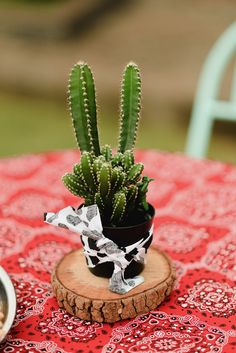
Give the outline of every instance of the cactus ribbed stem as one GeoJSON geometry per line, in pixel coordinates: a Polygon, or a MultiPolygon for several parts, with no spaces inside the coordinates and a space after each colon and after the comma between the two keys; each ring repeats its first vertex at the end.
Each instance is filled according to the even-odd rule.
{"type": "Polygon", "coordinates": [[[122,165],[123,155],[122,153],[118,152],[118,153],[114,155],[111,162],[113,167],[122,165]]]}
{"type": "Polygon", "coordinates": [[[126,181],[126,175],[123,171],[119,171],[116,182],[114,183],[113,190],[116,190],[114,191],[121,189],[124,185],[126,181]]]}
{"type": "Polygon", "coordinates": [[[100,150],[98,134],[97,125],[97,112],[96,97],[94,80],[92,72],[90,68],[86,63],[84,66],[84,78],[85,82],[84,86],[85,88],[84,92],[86,92],[86,98],[88,99],[87,106],[88,110],[87,114],[87,118],[89,119],[90,130],[89,132],[91,140],[90,143],[92,151],[94,152],[96,156],[100,155],[100,150]]]}
{"type": "Polygon", "coordinates": [[[112,189],[114,189],[119,179],[120,169],[119,167],[115,167],[112,169],[111,176],[111,185],[112,189]]]}
{"type": "Polygon", "coordinates": [[[109,194],[111,190],[111,169],[110,164],[106,163],[104,163],[100,171],[99,179],[99,183],[98,190],[101,196],[104,203],[108,198],[109,194]]]}
{"type": "Polygon", "coordinates": [[[84,152],[81,157],[81,169],[83,182],[86,184],[89,190],[93,191],[96,189],[95,180],[93,172],[93,161],[92,157],[88,152],[84,152]]]}
{"type": "Polygon", "coordinates": [[[153,179],[146,176],[143,176],[142,181],[137,184],[138,186],[138,202],[145,211],[147,211],[149,207],[146,199],[146,195],[148,190],[149,183],[155,179],[153,179]]]}
{"type": "Polygon", "coordinates": [[[89,191],[82,181],[78,179],[76,175],[70,173],[66,173],[62,178],[62,180],[64,184],[71,193],[77,196],[86,197],[89,192],[89,191]]]}
{"type": "Polygon", "coordinates": [[[128,151],[124,151],[126,152],[124,153],[122,162],[123,166],[126,171],[130,169],[134,163],[134,156],[132,151],[130,150],[126,150],[128,151]]]}
{"type": "Polygon", "coordinates": [[[141,80],[139,70],[137,64],[131,63],[126,66],[123,76],[121,92],[121,100],[120,121],[120,125],[119,146],[118,150],[123,153],[127,150],[132,150],[135,144],[137,135],[138,123],[140,118],[141,102],[141,80]]]}
{"type": "Polygon", "coordinates": [[[62,180],[64,184],[71,193],[77,196],[79,195],[78,186],[78,184],[76,176],[72,174],[68,173],[66,173],[62,178],[62,180]]]}
{"type": "Polygon", "coordinates": [[[95,196],[95,202],[99,208],[100,212],[102,213],[104,210],[105,206],[102,198],[100,194],[98,193],[96,193],[95,196]]]}
{"type": "Polygon", "coordinates": [[[104,145],[101,151],[101,154],[105,157],[106,161],[110,161],[112,157],[112,150],[110,146],[109,145],[105,145],[105,147],[104,145]]]}
{"type": "Polygon", "coordinates": [[[144,168],[144,165],[141,163],[136,163],[138,164],[134,164],[129,170],[127,175],[127,179],[131,182],[135,182],[139,180],[141,176],[142,172],[144,168]]]}
{"type": "Polygon", "coordinates": [[[100,171],[102,167],[104,162],[106,161],[104,156],[97,156],[99,157],[95,158],[93,165],[93,170],[95,178],[98,180],[99,178],[100,171]]]}
{"type": "Polygon", "coordinates": [[[113,210],[112,214],[111,219],[112,224],[118,224],[122,219],[124,215],[126,207],[126,197],[124,192],[120,192],[115,194],[113,206],[113,210]]]}
{"type": "Polygon", "coordinates": [[[97,119],[96,104],[94,82],[91,70],[86,63],[77,63],[72,69],[69,80],[69,102],[71,115],[75,133],[76,139],[81,151],[91,151],[96,155],[100,155],[100,150],[98,137],[97,124],[97,119]]]}
{"type": "Polygon", "coordinates": [[[134,203],[135,202],[138,195],[138,187],[136,185],[132,185],[128,188],[127,195],[127,202],[132,203],[134,203]]]}

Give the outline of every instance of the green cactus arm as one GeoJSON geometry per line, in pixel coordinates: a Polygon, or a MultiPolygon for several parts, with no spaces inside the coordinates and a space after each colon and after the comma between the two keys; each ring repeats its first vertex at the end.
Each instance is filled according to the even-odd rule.
{"type": "Polygon", "coordinates": [[[132,213],[134,210],[136,206],[136,202],[138,195],[138,189],[137,185],[131,185],[130,187],[129,185],[126,196],[127,200],[127,211],[128,213],[132,213]]]}
{"type": "Polygon", "coordinates": [[[85,84],[88,102],[88,111],[90,122],[91,129],[90,131],[92,142],[92,149],[94,153],[96,156],[100,155],[100,149],[98,133],[97,122],[97,112],[96,97],[94,80],[92,72],[89,66],[85,64],[84,67],[84,76],[86,84],[86,86],[85,84]]]}
{"type": "Polygon", "coordinates": [[[113,187],[112,186],[113,191],[117,191],[121,189],[124,185],[126,180],[126,174],[122,171],[119,169],[116,181],[114,182],[113,187]]]}
{"type": "Polygon", "coordinates": [[[82,165],[80,164],[75,164],[73,168],[74,175],[77,177],[78,183],[80,186],[82,190],[86,190],[87,193],[89,193],[88,183],[85,179],[84,175],[82,171],[82,165]]]}
{"type": "Polygon", "coordinates": [[[140,186],[140,191],[144,193],[147,193],[149,184],[152,180],[153,181],[155,180],[152,178],[146,177],[148,176],[143,176],[142,181],[138,183],[139,188],[140,186]]]}
{"type": "Polygon", "coordinates": [[[81,180],[78,180],[78,177],[75,175],[70,173],[66,173],[63,177],[62,175],[62,180],[67,189],[73,194],[77,196],[81,196],[81,197],[85,198],[89,191],[88,190],[81,180]]]}
{"type": "Polygon", "coordinates": [[[120,168],[118,167],[114,167],[113,169],[112,167],[111,174],[111,188],[113,189],[117,182],[119,178],[120,168]]]}
{"type": "Polygon", "coordinates": [[[104,163],[100,171],[99,178],[99,184],[98,189],[99,193],[101,196],[104,203],[108,199],[111,189],[111,167],[109,163],[104,163]]]}
{"type": "Polygon", "coordinates": [[[134,185],[130,185],[132,186],[128,187],[127,193],[126,198],[127,196],[127,203],[134,203],[136,201],[138,194],[138,190],[139,192],[138,186],[134,185]]]}
{"type": "Polygon", "coordinates": [[[88,152],[83,152],[80,162],[81,168],[81,176],[84,183],[88,188],[89,190],[94,191],[96,188],[95,180],[93,172],[93,159],[90,153],[88,152]]]}
{"type": "Polygon", "coordinates": [[[148,211],[149,208],[148,203],[146,198],[146,194],[142,195],[144,194],[142,194],[138,196],[138,205],[142,207],[145,211],[148,211]]]}
{"type": "Polygon", "coordinates": [[[144,168],[144,165],[142,163],[139,163],[135,164],[131,167],[127,173],[127,178],[129,181],[130,182],[135,182],[139,180],[141,176],[142,172],[144,168]]]}
{"type": "Polygon", "coordinates": [[[123,154],[119,152],[115,154],[112,158],[111,162],[113,167],[122,165],[123,155],[123,154]]]}
{"type": "Polygon", "coordinates": [[[101,214],[103,213],[104,209],[105,206],[102,198],[100,194],[98,193],[96,193],[95,196],[95,202],[97,205],[101,214]]]}
{"type": "Polygon", "coordinates": [[[104,162],[106,162],[105,157],[103,156],[99,156],[95,158],[93,164],[93,171],[94,175],[98,181],[99,177],[100,171],[104,162]]]}
{"type": "Polygon", "coordinates": [[[82,182],[84,177],[83,176],[82,167],[81,163],[77,163],[79,164],[75,164],[73,167],[73,171],[76,176],[77,176],[78,180],[82,180],[82,182]]]}
{"type": "Polygon", "coordinates": [[[132,151],[130,150],[126,150],[123,155],[122,164],[125,171],[129,170],[132,166],[134,163],[134,156],[132,151]]]}
{"type": "Polygon", "coordinates": [[[70,173],[66,173],[66,174],[62,176],[62,180],[67,189],[74,195],[78,196],[79,194],[79,190],[77,182],[77,179],[75,175],[70,173]]]}
{"type": "Polygon", "coordinates": [[[62,178],[62,180],[64,184],[71,193],[77,196],[81,196],[83,197],[87,194],[88,190],[80,183],[75,175],[71,173],[66,173],[62,178]]]}
{"type": "Polygon", "coordinates": [[[149,183],[155,179],[150,178],[146,176],[143,176],[142,181],[137,184],[138,188],[138,195],[137,200],[139,205],[146,211],[147,211],[149,207],[147,202],[146,197],[148,189],[149,183]]]}
{"type": "Polygon", "coordinates": [[[120,123],[119,146],[118,151],[123,153],[124,151],[133,149],[136,141],[138,124],[140,118],[141,102],[141,81],[139,69],[137,65],[133,63],[129,63],[126,67],[124,71],[121,90],[121,102],[120,119],[120,123]]]}
{"type": "Polygon", "coordinates": [[[81,178],[82,174],[81,166],[78,162],[77,164],[74,164],[73,169],[74,174],[79,178],[81,178]]]}
{"type": "Polygon", "coordinates": [[[69,103],[71,115],[75,133],[76,139],[81,151],[92,151],[96,155],[100,155],[100,150],[98,137],[97,124],[96,102],[95,95],[94,80],[90,69],[87,64],[81,62],[75,65],[74,66],[71,71],[69,81],[69,103]]]}
{"type": "Polygon", "coordinates": [[[83,68],[83,64],[77,63],[72,69],[70,74],[68,91],[69,95],[69,103],[70,111],[77,143],[81,151],[90,151],[91,149],[90,138],[88,132],[88,122],[85,111],[87,104],[83,95],[82,85],[83,77],[82,72],[83,68]]]}
{"type": "Polygon", "coordinates": [[[111,222],[113,225],[117,225],[121,222],[125,212],[126,206],[126,197],[124,192],[117,192],[114,197],[113,208],[112,214],[111,217],[111,222]]]}
{"type": "Polygon", "coordinates": [[[110,146],[108,145],[104,145],[101,150],[101,154],[105,157],[106,161],[110,161],[112,158],[112,150],[110,146]]]}

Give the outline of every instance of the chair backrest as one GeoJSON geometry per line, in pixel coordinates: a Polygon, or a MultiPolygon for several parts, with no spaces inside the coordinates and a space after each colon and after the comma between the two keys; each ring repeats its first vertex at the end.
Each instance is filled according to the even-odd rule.
{"type": "Polygon", "coordinates": [[[225,101],[219,100],[219,93],[222,79],[228,64],[233,56],[236,52],[236,22],[234,22],[219,38],[211,49],[203,66],[198,85],[189,128],[187,139],[186,150],[185,150],[188,155],[199,158],[203,158],[206,154],[211,133],[214,119],[219,119],[236,121],[236,69],[232,82],[231,96],[229,101],[225,101]]]}

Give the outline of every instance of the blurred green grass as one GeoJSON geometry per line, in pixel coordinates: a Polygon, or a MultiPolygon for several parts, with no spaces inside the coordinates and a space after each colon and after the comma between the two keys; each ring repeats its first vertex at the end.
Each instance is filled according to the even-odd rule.
{"type": "Polygon", "coordinates": [[[58,3],[66,2],[66,0],[22,0],[0,0],[0,6],[3,6],[7,8],[20,8],[27,9],[35,7],[40,8],[50,7],[58,5],[58,3]]]}
{"type": "MultiPolygon", "coordinates": [[[[1,143],[0,156],[17,155],[38,152],[75,148],[76,146],[68,110],[66,104],[66,99],[56,100],[0,93],[0,139],[1,143]]],[[[137,145],[138,148],[151,148],[168,151],[183,151],[185,142],[188,124],[188,119],[179,113],[177,117],[171,118],[159,115],[159,113],[155,113],[156,116],[142,117],[141,124],[139,131],[137,145]]],[[[230,125],[217,123],[213,135],[209,151],[209,158],[222,160],[227,162],[236,163],[236,147],[235,130],[230,125]]],[[[117,144],[118,124],[118,114],[115,114],[113,109],[108,110],[103,110],[99,116],[99,130],[102,144],[109,143],[115,148],[117,144]]]]}

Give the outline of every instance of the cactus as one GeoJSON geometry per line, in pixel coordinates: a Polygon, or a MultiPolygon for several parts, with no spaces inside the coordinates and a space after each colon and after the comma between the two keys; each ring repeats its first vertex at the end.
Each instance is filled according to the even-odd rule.
{"type": "Polygon", "coordinates": [[[122,153],[118,152],[112,159],[112,166],[118,166],[122,165],[123,155],[122,153]]]}
{"type": "Polygon", "coordinates": [[[110,161],[112,156],[112,150],[110,146],[108,145],[106,145],[102,148],[101,153],[105,158],[106,161],[110,161]]]}
{"type": "Polygon", "coordinates": [[[101,197],[104,203],[105,203],[109,196],[111,189],[111,168],[109,163],[104,163],[100,171],[99,177],[99,181],[98,190],[101,197]]]}
{"type": "Polygon", "coordinates": [[[136,64],[131,63],[126,66],[123,76],[121,92],[121,100],[120,123],[119,148],[118,150],[123,153],[127,150],[132,150],[136,141],[138,124],[140,116],[141,104],[141,82],[139,70],[136,64]]]}
{"type": "MultiPolygon", "coordinates": [[[[114,159],[117,163],[117,154],[113,155],[109,152],[109,158],[106,159],[107,154],[96,157],[92,152],[83,152],[81,158],[80,163],[74,165],[72,173],[67,173],[61,178],[64,184],[72,194],[83,197],[86,205],[91,205],[95,203],[98,205],[102,219],[106,224],[115,225],[122,223],[130,213],[134,212],[136,208],[142,207],[144,210],[148,210],[148,205],[146,201],[146,195],[149,183],[152,179],[141,175],[143,170],[143,164],[139,163],[134,163],[133,152],[127,151],[123,154],[119,155],[119,166],[114,166],[114,159]]],[[[108,151],[107,145],[101,151],[108,151]]]]}
{"type": "Polygon", "coordinates": [[[69,98],[71,114],[73,124],[78,145],[81,151],[81,155],[80,162],[74,165],[72,173],[66,173],[62,178],[63,183],[72,194],[82,197],[86,206],[96,203],[100,212],[103,224],[114,226],[121,225],[137,210],[148,211],[148,206],[146,196],[149,183],[152,179],[142,175],[144,167],[142,163],[135,163],[133,150],[136,139],[138,123],[140,115],[141,85],[139,70],[136,64],[131,63],[126,66],[123,77],[122,83],[120,116],[121,114],[120,126],[119,147],[117,152],[114,155],[110,146],[106,145],[100,149],[97,126],[97,119],[95,93],[94,80],[90,69],[87,64],[80,62],[73,67],[70,75],[69,92],[69,98]]]}
{"type": "Polygon", "coordinates": [[[81,177],[85,185],[86,185],[88,189],[92,191],[95,190],[95,178],[93,172],[93,159],[89,152],[84,152],[81,157],[81,177]]]}
{"type": "Polygon", "coordinates": [[[142,207],[146,212],[148,209],[148,204],[146,200],[146,195],[148,190],[148,186],[150,182],[154,180],[154,179],[146,177],[148,176],[143,176],[142,181],[137,184],[138,188],[138,204],[142,206],[142,207]]]}
{"type": "Polygon", "coordinates": [[[126,197],[124,192],[120,191],[121,192],[117,192],[114,197],[113,207],[113,211],[111,217],[111,222],[115,224],[119,223],[124,215],[126,207],[126,197]]]}
{"type": "Polygon", "coordinates": [[[132,152],[133,151],[128,150],[124,152],[122,162],[123,166],[126,171],[128,170],[133,166],[134,162],[134,156],[132,152]]]}
{"type": "Polygon", "coordinates": [[[71,115],[75,133],[76,139],[81,151],[92,151],[96,156],[100,154],[100,150],[98,137],[97,124],[97,116],[96,103],[94,81],[92,73],[88,65],[82,62],[80,62],[72,68],[69,81],[69,102],[71,115]]]}
{"type": "Polygon", "coordinates": [[[137,163],[139,164],[134,164],[128,171],[127,177],[130,182],[135,182],[139,180],[141,176],[142,170],[143,172],[144,167],[142,163],[137,163]]]}

